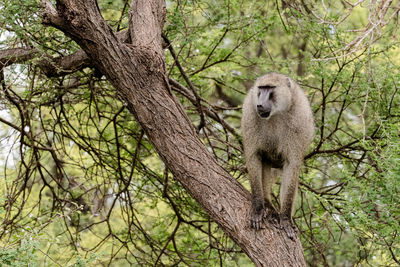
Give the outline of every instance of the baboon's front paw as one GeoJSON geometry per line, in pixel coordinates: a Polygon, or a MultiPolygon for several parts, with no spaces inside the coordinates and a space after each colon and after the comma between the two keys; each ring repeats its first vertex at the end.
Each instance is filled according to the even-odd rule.
{"type": "Polygon", "coordinates": [[[262,227],[263,216],[262,212],[261,214],[256,214],[252,213],[250,219],[250,223],[251,227],[257,230],[260,230],[262,227]]]}
{"type": "Polygon", "coordinates": [[[290,219],[285,216],[281,216],[280,219],[280,228],[285,231],[288,237],[292,240],[297,236],[298,230],[296,226],[292,223],[290,219]]]}
{"type": "Polygon", "coordinates": [[[255,207],[253,206],[251,210],[250,217],[250,226],[255,229],[258,230],[262,228],[262,222],[264,217],[265,211],[264,207],[263,206],[259,206],[255,207]]]}

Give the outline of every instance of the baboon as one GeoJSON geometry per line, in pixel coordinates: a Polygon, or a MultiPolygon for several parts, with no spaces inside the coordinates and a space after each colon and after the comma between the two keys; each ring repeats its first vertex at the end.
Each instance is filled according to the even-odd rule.
{"type": "Polygon", "coordinates": [[[241,124],[243,139],[245,159],[251,186],[252,198],[252,204],[250,218],[250,227],[260,230],[263,219],[267,219],[273,223],[278,224],[280,229],[284,229],[290,238],[294,239],[296,232],[292,219],[297,191],[300,170],[305,153],[314,136],[314,121],[309,102],[299,85],[293,80],[287,76],[279,73],[272,72],[258,78],[246,96],[243,106],[243,114],[241,124]],[[271,193],[273,185],[276,181],[279,173],[281,177],[280,198],[280,213],[276,211],[271,200],[271,193]]]}

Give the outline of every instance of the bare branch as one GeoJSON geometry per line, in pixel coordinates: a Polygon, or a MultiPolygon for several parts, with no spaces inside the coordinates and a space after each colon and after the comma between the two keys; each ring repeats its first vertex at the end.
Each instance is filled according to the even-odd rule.
{"type": "Polygon", "coordinates": [[[12,48],[10,49],[0,50],[0,69],[6,67],[15,63],[20,63],[31,59],[39,52],[35,49],[27,48],[12,48]]]}

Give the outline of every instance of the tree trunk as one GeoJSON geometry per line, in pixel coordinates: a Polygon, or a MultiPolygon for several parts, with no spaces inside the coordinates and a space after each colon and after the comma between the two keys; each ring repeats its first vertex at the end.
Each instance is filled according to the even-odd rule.
{"type": "Polygon", "coordinates": [[[129,109],[143,128],[166,165],[173,175],[219,225],[246,253],[257,266],[305,266],[301,243],[297,237],[294,242],[288,238],[284,232],[271,227],[258,231],[249,228],[248,217],[250,205],[250,193],[221,167],[206,149],[199,139],[191,123],[180,104],[170,91],[165,69],[165,61],[161,44],[161,33],[166,11],[164,0],[132,0],[130,15],[130,44],[122,43],[103,19],[95,0],[58,0],[55,9],[49,1],[45,0],[41,2],[44,7],[43,22],[61,30],[79,44],[94,64],[109,80],[127,104],[129,109]]]}

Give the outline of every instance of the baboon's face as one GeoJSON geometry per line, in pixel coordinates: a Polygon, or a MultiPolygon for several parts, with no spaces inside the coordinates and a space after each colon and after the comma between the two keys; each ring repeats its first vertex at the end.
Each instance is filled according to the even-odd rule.
{"type": "Polygon", "coordinates": [[[262,118],[269,118],[273,109],[274,103],[276,97],[275,94],[275,90],[276,86],[268,85],[261,85],[256,89],[258,89],[257,102],[256,108],[258,115],[262,118]]]}
{"type": "Polygon", "coordinates": [[[275,114],[288,110],[291,104],[291,94],[290,90],[291,84],[289,79],[285,76],[280,74],[275,73],[271,73],[261,77],[256,81],[254,90],[255,89],[256,93],[254,95],[255,99],[254,100],[256,111],[259,116],[264,119],[268,119],[275,114]]]}

